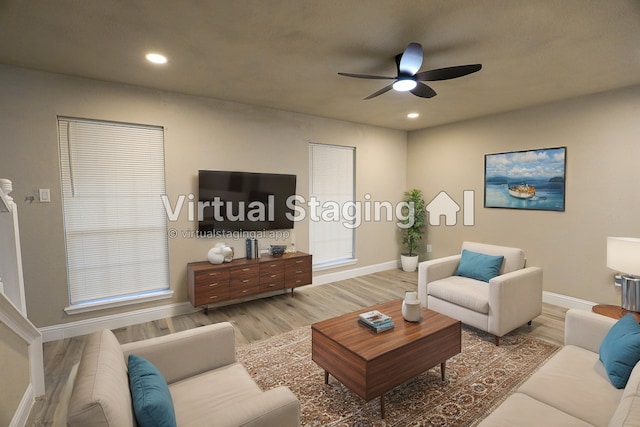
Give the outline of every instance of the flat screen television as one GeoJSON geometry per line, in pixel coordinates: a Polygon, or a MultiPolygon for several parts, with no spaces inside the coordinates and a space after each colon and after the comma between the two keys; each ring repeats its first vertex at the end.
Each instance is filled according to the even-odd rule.
{"type": "Polygon", "coordinates": [[[296,175],[283,174],[221,171],[200,170],[198,175],[199,181],[199,209],[202,214],[198,217],[200,234],[219,231],[256,231],[286,229],[293,229],[293,202],[287,203],[287,199],[296,194],[296,175]]]}

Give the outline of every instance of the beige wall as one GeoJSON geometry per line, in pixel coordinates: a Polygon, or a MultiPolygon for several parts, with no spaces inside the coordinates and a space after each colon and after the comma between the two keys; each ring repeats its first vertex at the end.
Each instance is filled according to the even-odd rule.
{"type": "MultiPolygon", "coordinates": [[[[0,145],[0,176],[14,180],[14,196],[19,208],[27,304],[31,321],[40,327],[186,300],[186,262],[204,260],[213,241],[177,238],[170,241],[171,287],[176,291],[173,300],[131,306],[119,309],[69,316],[64,313],[68,300],[59,175],[56,115],[61,115],[165,126],[167,193],[173,202],[181,194],[197,193],[197,169],[216,169],[290,173],[298,175],[298,193],[308,196],[308,142],[357,146],[357,196],[360,201],[369,192],[374,200],[397,202],[406,188],[421,187],[428,201],[442,190],[461,203],[463,190],[475,190],[475,225],[471,227],[458,226],[429,227],[426,241],[433,245],[432,257],[455,253],[464,239],[520,246],[526,250],[530,265],[539,265],[545,270],[545,290],[592,301],[618,303],[619,291],[610,284],[612,275],[605,265],[605,239],[607,235],[640,236],[640,224],[636,219],[639,206],[634,171],[640,152],[639,87],[631,88],[536,108],[408,133],[227,102],[0,66],[0,126],[4,133],[0,145]],[[565,213],[483,209],[483,182],[484,154],[557,146],[567,146],[567,196],[565,213]],[[37,196],[37,188],[51,188],[52,204],[25,203],[25,196],[37,196]]],[[[399,251],[398,233],[394,223],[365,223],[356,232],[356,253],[359,263],[349,269],[396,260],[399,251]]],[[[296,244],[299,250],[308,250],[308,223],[297,223],[296,244]]],[[[183,213],[177,223],[169,225],[181,231],[194,228],[183,213]]],[[[240,247],[243,242],[227,242],[240,247]]]]}
{"type": "Polygon", "coordinates": [[[525,250],[529,265],[541,266],[544,271],[544,290],[599,303],[620,303],[620,290],[613,286],[613,272],[606,267],[606,237],[611,235],[640,237],[640,195],[637,171],[640,153],[640,86],[554,104],[410,133],[408,139],[408,187],[421,187],[428,202],[442,190],[462,205],[463,190],[475,191],[475,226],[462,226],[462,210],[456,226],[429,227],[426,241],[433,245],[432,258],[459,252],[462,240],[470,240],[521,247],[525,250]],[[529,211],[505,209],[484,209],[483,204],[484,154],[526,149],[567,146],[566,195],[566,212],[529,211]]]}
{"type": "Polygon", "coordinates": [[[0,389],[0,425],[8,426],[13,418],[16,411],[30,383],[28,344],[3,323],[0,322],[0,365],[0,377],[3,385],[0,389]]]}
{"type": "MultiPolygon", "coordinates": [[[[167,193],[173,204],[180,194],[197,194],[197,171],[201,169],[288,173],[297,175],[298,194],[308,197],[308,142],[355,146],[357,162],[357,195],[360,200],[368,192],[377,200],[399,201],[406,184],[406,132],[397,131],[214,100],[0,66],[0,128],[4,131],[0,146],[0,176],[14,180],[14,195],[19,211],[27,305],[30,321],[40,327],[163,304],[186,301],[186,263],[203,260],[214,241],[179,237],[169,241],[171,287],[176,291],[173,300],[131,306],[120,309],[68,316],[62,311],[69,303],[67,286],[59,171],[56,119],[58,115],[165,126],[167,193]],[[51,188],[52,203],[24,202],[26,196],[37,196],[37,188],[51,188]]],[[[394,223],[366,223],[356,231],[356,256],[360,262],[351,268],[378,264],[398,259],[399,241],[394,223]]],[[[308,224],[303,222],[295,225],[296,246],[300,251],[308,250],[308,224]]],[[[193,229],[195,225],[187,221],[186,210],[177,222],[169,225],[180,231],[193,229]]],[[[241,249],[240,254],[244,257],[243,242],[227,242],[241,249]]]]}

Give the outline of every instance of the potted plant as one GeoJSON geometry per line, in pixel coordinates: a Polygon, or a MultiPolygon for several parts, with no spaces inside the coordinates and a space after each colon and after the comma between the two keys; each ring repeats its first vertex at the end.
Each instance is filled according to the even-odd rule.
{"type": "Polygon", "coordinates": [[[406,252],[401,253],[401,261],[402,269],[407,272],[411,272],[415,271],[418,263],[418,255],[416,251],[419,247],[424,231],[426,214],[425,205],[426,204],[421,190],[417,189],[413,189],[405,192],[403,202],[406,204],[403,210],[407,218],[401,221],[398,225],[402,235],[402,242],[406,248],[406,252]]]}

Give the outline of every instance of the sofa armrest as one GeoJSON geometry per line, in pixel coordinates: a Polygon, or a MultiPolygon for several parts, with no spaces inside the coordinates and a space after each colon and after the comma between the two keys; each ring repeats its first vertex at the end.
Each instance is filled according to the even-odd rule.
{"type": "Polygon", "coordinates": [[[418,297],[422,306],[427,307],[427,287],[428,283],[455,275],[461,256],[460,254],[450,256],[426,261],[424,261],[418,264],[418,297]]]}
{"type": "Polygon", "coordinates": [[[300,423],[300,403],[294,394],[287,387],[281,386],[266,391],[260,394],[250,396],[243,398],[241,402],[231,403],[225,409],[224,414],[216,414],[216,425],[225,426],[264,427],[299,427],[300,423]]]}
{"type": "Polygon", "coordinates": [[[530,321],[542,313],[543,271],[537,267],[528,267],[492,278],[489,282],[489,304],[490,310],[488,322],[488,331],[497,336],[501,336],[518,327],[530,321]]]}
{"type": "Polygon", "coordinates": [[[565,345],[573,345],[598,353],[601,342],[604,338],[612,326],[616,323],[615,319],[595,313],[583,310],[573,309],[569,309],[566,314],[565,319],[565,333],[564,337],[565,345]]]}
{"type": "Polygon", "coordinates": [[[125,358],[130,354],[136,354],[148,360],[157,367],[169,384],[201,373],[227,365],[235,362],[235,332],[233,327],[228,321],[183,331],[163,336],[121,345],[125,358]]]}

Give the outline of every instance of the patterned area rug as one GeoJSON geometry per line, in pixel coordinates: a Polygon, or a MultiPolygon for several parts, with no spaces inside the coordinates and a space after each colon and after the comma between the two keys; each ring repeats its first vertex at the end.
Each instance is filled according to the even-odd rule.
{"type": "Polygon", "coordinates": [[[237,349],[237,357],[263,390],[282,385],[288,386],[301,402],[301,426],[471,426],[476,424],[500,403],[554,353],[558,350],[559,346],[531,337],[524,333],[515,332],[501,338],[499,347],[495,347],[493,336],[464,326],[462,330],[462,353],[447,361],[445,382],[441,381],[440,366],[434,368],[396,388],[386,394],[386,419],[380,419],[380,404],[378,398],[366,402],[331,376],[328,384],[324,384],[324,371],[311,360],[311,332],[308,326],[284,334],[242,346],[237,349]]]}

